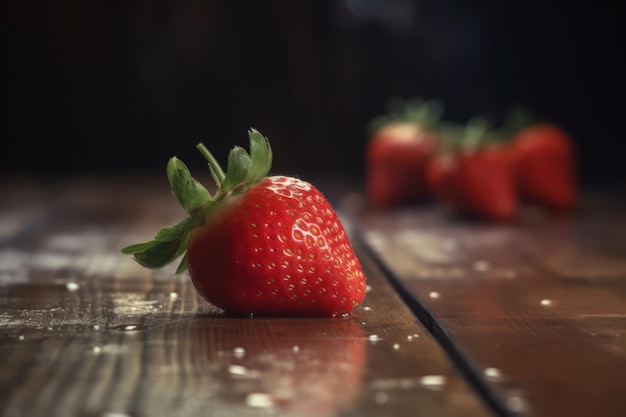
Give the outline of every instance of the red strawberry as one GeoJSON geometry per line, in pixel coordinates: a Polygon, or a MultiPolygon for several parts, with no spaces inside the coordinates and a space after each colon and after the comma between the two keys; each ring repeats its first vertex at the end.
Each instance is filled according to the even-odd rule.
{"type": "Polygon", "coordinates": [[[432,160],[428,167],[427,177],[430,184],[439,200],[451,206],[458,211],[472,214],[494,221],[506,221],[514,218],[517,208],[517,200],[512,162],[508,148],[499,144],[489,142],[488,133],[485,126],[470,125],[466,130],[460,143],[450,144],[432,160]]]}
{"type": "Polygon", "coordinates": [[[511,144],[515,165],[517,182],[520,196],[525,199],[559,210],[570,210],[575,205],[576,195],[575,151],[572,139],[561,129],[554,124],[542,123],[536,123],[522,129],[512,137],[511,144]]]}
{"type": "Polygon", "coordinates": [[[366,152],[366,190],[369,201],[375,206],[383,208],[392,208],[429,195],[425,177],[427,163],[436,150],[438,139],[432,128],[441,115],[441,108],[436,102],[422,103],[409,102],[408,104],[400,103],[396,104],[397,109],[384,116],[378,118],[373,121],[373,133],[369,140],[366,152]]]}
{"type": "Polygon", "coordinates": [[[139,263],[150,268],[160,268],[187,252],[177,271],[182,272],[187,265],[195,287],[206,300],[232,314],[267,315],[330,316],[348,313],[363,300],[365,293],[365,277],[342,225],[328,201],[313,185],[295,178],[278,176],[266,177],[271,167],[272,153],[268,142],[258,131],[250,130],[250,154],[237,146],[229,153],[227,173],[223,172],[216,160],[201,143],[198,147],[208,161],[211,173],[219,188],[213,196],[192,177],[183,162],[174,157],[168,163],[168,175],[175,197],[191,215],[177,225],[158,232],[152,241],[124,248],[122,253],[133,254],[139,263]]]}

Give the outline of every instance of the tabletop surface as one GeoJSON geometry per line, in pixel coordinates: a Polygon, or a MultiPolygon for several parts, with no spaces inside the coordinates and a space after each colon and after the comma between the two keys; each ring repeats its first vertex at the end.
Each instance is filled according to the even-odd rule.
{"type": "Polygon", "coordinates": [[[79,179],[50,183],[14,178],[0,180],[0,338],[0,417],[53,416],[457,416],[625,416],[626,398],[622,393],[626,364],[626,223],[623,203],[589,195],[575,214],[564,218],[526,207],[517,222],[507,225],[488,225],[454,217],[438,206],[411,207],[385,214],[364,209],[360,196],[336,185],[323,189],[341,214],[369,283],[366,298],[349,319],[229,318],[197,295],[186,272],[174,277],[172,268],[148,271],[118,251],[126,245],[149,239],[158,228],[177,222],[184,215],[161,178],[79,179]]]}

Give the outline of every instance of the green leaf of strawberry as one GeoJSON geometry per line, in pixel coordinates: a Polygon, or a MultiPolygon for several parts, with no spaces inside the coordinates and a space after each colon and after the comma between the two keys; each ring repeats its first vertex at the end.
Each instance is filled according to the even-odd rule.
{"type": "Polygon", "coordinates": [[[237,146],[229,152],[227,170],[223,171],[211,153],[201,143],[197,147],[206,159],[218,190],[212,195],[192,177],[184,163],[174,157],[169,160],[167,172],[174,196],[190,215],[179,224],[159,230],[151,241],[123,248],[122,253],[133,255],[140,264],[149,268],[161,268],[182,255],[176,274],[188,269],[195,287],[204,298],[231,314],[331,316],[350,312],[365,296],[365,278],[344,229],[330,204],[318,190],[310,184],[296,178],[279,176],[267,177],[271,167],[272,155],[268,140],[252,128],[249,132],[250,153],[237,146]]]}
{"type": "Polygon", "coordinates": [[[209,192],[197,181],[191,176],[190,172],[185,164],[177,158],[173,156],[170,160],[167,166],[167,174],[175,196],[178,201],[185,210],[191,214],[196,210],[212,199],[209,192]]]}
{"type": "Polygon", "coordinates": [[[388,125],[396,123],[410,124],[420,129],[428,130],[434,128],[440,120],[444,112],[443,104],[437,100],[423,100],[419,98],[414,98],[407,100],[395,97],[389,100],[387,104],[387,113],[374,118],[368,125],[368,130],[370,135],[374,134],[380,129],[388,125]]]}

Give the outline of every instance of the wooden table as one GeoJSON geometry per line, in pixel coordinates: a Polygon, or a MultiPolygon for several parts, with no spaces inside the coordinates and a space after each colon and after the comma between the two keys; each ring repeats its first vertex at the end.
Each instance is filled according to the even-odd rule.
{"type": "Polygon", "coordinates": [[[172,268],[149,272],[118,252],[122,246],[149,238],[157,228],[176,222],[184,214],[171,195],[164,178],[78,179],[48,183],[9,177],[0,182],[0,386],[0,417],[60,416],[115,417],[134,416],[540,416],[626,416],[626,396],[622,395],[626,361],[626,222],[621,216],[625,206],[607,205],[605,198],[589,198],[576,216],[558,219],[529,208],[517,224],[506,226],[485,225],[452,218],[434,205],[384,214],[359,210],[361,199],[344,188],[321,186],[342,213],[369,282],[366,300],[348,319],[229,318],[198,297],[186,274],[174,277],[172,268]]]}

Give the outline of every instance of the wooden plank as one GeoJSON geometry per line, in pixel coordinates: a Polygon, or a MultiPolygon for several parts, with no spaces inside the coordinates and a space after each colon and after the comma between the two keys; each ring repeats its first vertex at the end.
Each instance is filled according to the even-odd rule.
{"type": "Polygon", "coordinates": [[[623,380],[626,373],[626,224],[624,203],[590,195],[585,199],[579,212],[567,217],[559,217],[526,207],[517,223],[510,225],[482,224],[455,217],[435,206],[399,211],[393,214],[357,213],[361,239],[392,277],[407,300],[460,364],[473,373],[476,384],[485,386],[510,413],[540,416],[626,416],[626,398],[623,394],[623,380]]]}
{"type": "MultiPolygon", "coordinates": [[[[122,246],[150,237],[156,228],[173,223],[182,215],[165,184],[145,180],[89,180],[56,185],[53,192],[25,196],[40,209],[41,215],[25,219],[18,229],[0,244],[2,282],[0,286],[0,415],[7,416],[261,416],[395,416],[418,415],[457,416],[487,416],[493,413],[463,379],[445,353],[401,301],[374,263],[360,252],[370,288],[366,300],[349,319],[228,318],[197,296],[187,275],[173,277],[173,269],[149,272],[118,252],[122,246]]],[[[0,210],[0,219],[10,211],[4,204],[0,210]]]]}

